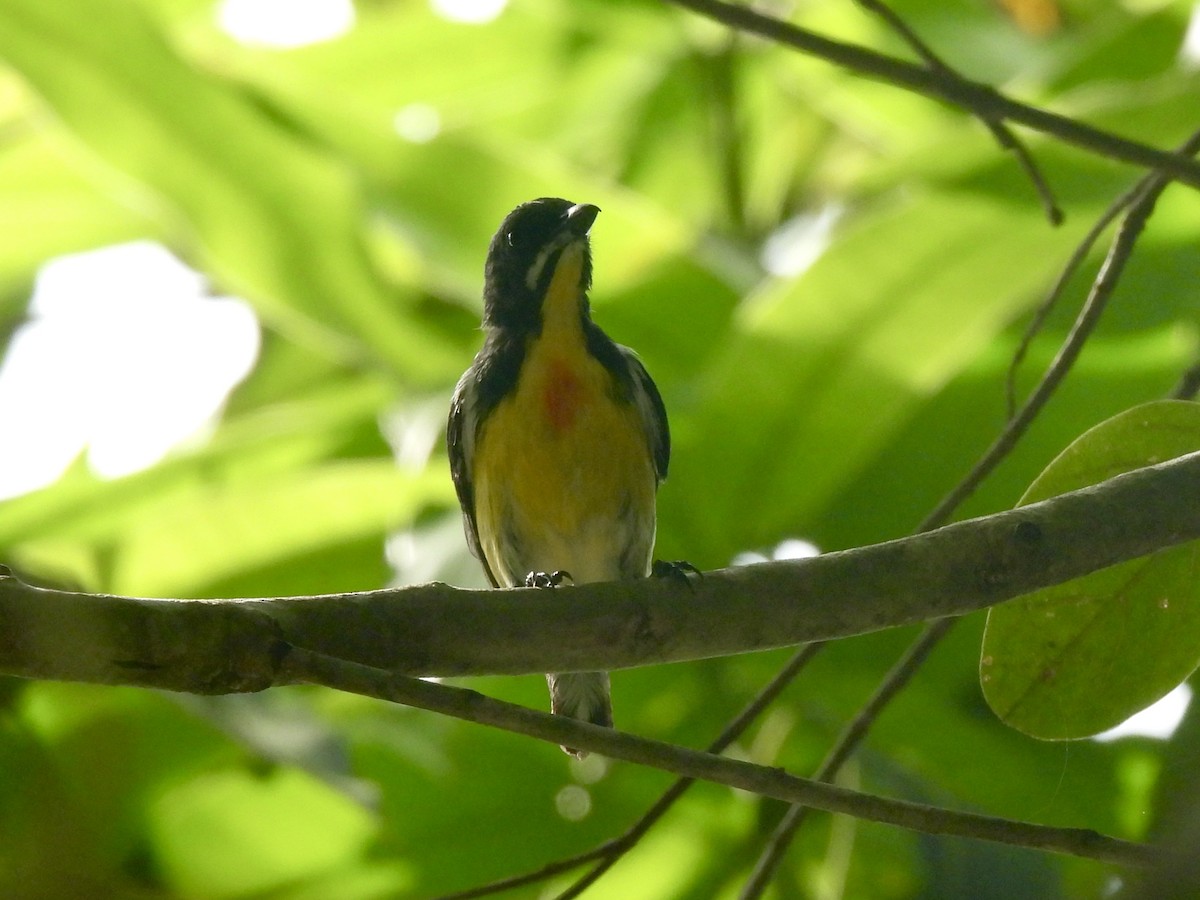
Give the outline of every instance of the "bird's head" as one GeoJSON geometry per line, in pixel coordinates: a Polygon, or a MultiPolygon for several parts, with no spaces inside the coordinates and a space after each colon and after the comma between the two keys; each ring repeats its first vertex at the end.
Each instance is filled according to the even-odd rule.
{"type": "Polygon", "coordinates": [[[569,260],[578,266],[578,290],[581,302],[586,311],[585,296],[591,281],[591,257],[588,233],[599,211],[598,207],[588,204],[575,204],[560,198],[540,198],[520,205],[506,216],[491,242],[485,266],[484,323],[491,326],[538,328],[542,305],[559,266],[569,260]]]}

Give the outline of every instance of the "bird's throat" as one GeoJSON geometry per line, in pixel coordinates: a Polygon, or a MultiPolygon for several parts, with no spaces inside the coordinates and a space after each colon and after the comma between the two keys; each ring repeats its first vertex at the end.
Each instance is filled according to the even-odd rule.
{"type": "Polygon", "coordinates": [[[598,385],[592,384],[600,374],[598,366],[588,355],[583,327],[582,294],[580,284],[583,248],[577,243],[566,246],[559,255],[542,306],[542,328],[528,349],[527,376],[535,385],[541,419],[552,432],[560,434],[571,430],[583,408],[588,404],[598,385]]]}
{"type": "Polygon", "coordinates": [[[560,253],[543,301],[541,312],[541,340],[557,345],[567,343],[583,344],[582,317],[582,292],[580,283],[583,263],[583,248],[578,242],[566,246],[560,253]]]}

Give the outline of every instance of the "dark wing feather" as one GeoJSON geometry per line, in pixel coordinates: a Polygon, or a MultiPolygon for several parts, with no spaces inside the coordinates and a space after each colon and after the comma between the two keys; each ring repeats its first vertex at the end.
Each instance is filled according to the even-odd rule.
{"type": "Polygon", "coordinates": [[[670,453],[670,438],[667,414],[660,394],[652,379],[634,351],[613,341],[588,318],[584,324],[586,341],[589,352],[614,376],[620,397],[634,402],[639,412],[642,426],[654,464],[658,483],[667,477],[670,453]]]}
{"type": "Polygon", "coordinates": [[[502,330],[493,330],[488,334],[483,348],[459,381],[453,395],[447,429],[447,443],[452,476],[462,511],[467,542],[472,552],[481,562],[490,583],[495,587],[501,587],[483,551],[478,532],[472,471],[476,440],[481,425],[501,401],[516,385],[525,352],[525,337],[506,335],[502,330]]]}
{"type": "Polygon", "coordinates": [[[488,563],[482,550],[476,521],[472,472],[472,459],[477,428],[479,421],[479,371],[476,365],[472,365],[458,382],[452,398],[447,428],[447,444],[451,473],[462,512],[466,540],[471,551],[481,562],[489,582],[495,587],[500,586],[488,563]]]}
{"type": "Polygon", "coordinates": [[[667,476],[670,454],[670,434],[666,410],[659,391],[646,369],[633,351],[625,346],[617,345],[632,379],[634,400],[639,411],[654,463],[658,482],[662,482],[667,476]]]}

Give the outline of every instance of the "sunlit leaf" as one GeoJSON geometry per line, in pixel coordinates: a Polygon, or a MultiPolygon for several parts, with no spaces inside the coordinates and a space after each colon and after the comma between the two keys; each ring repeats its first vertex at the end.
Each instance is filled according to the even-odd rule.
{"type": "Polygon", "coordinates": [[[0,150],[0,194],[4,199],[0,207],[0,305],[7,290],[25,286],[42,263],[53,256],[144,237],[158,229],[154,223],[93,185],[56,150],[56,143],[27,120],[8,124],[18,135],[0,150]]]}
{"type": "Polygon", "coordinates": [[[764,544],[805,528],[918,409],[992,339],[1050,271],[1053,256],[1046,249],[1068,242],[1035,218],[1005,206],[955,194],[935,193],[904,202],[848,228],[809,272],[796,279],[769,283],[745,304],[724,352],[706,372],[699,433],[681,438],[676,472],[704,493],[711,516],[684,516],[688,541],[702,554],[730,541],[730,523],[738,524],[741,546],[764,544]]]}
{"type": "Polygon", "coordinates": [[[68,7],[16,0],[0,8],[0,54],[21,71],[81,140],[104,161],[151,188],[162,207],[160,215],[184,217],[204,251],[207,265],[282,325],[336,355],[352,354],[358,341],[411,374],[430,376],[448,345],[411,313],[411,305],[384,284],[370,265],[358,226],[364,211],[354,183],[336,159],[263,113],[234,85],[197,71],[180,58],[144,11],[135,4],[93,0],[68,7]]]}

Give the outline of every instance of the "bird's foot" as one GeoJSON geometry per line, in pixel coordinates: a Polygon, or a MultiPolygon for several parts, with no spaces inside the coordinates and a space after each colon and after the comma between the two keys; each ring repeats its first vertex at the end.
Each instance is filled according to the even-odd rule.
{"type": "Polygon", "coordinates": [[[691,576],[703,579],[703,573],[691,563],[684,560],[667,561],[663,560],[655,560],[651,567],[651,576],[657,578],[665,578],[692,588],[691,576]]]}
{"type": "Polygon", "coordinates": [[[557,587],[565,581],[569,581],[574,582],[572,576],[566,571],[557,570],[552,572],[529,572],[526,577],[525,582],[525,587],[548,588],[557,587]]]}

